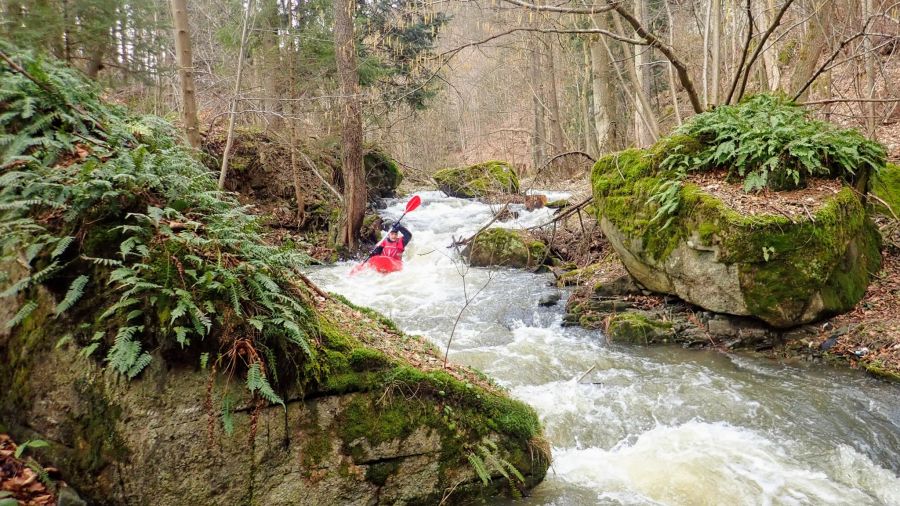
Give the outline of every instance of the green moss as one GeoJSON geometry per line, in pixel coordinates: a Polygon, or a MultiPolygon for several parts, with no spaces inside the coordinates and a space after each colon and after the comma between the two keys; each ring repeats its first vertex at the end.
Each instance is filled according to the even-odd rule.
{"type": "Polygon", "coordinates": [[[560,199],[554,201],[548,202],[545,207],[553,209],[557,209],[566,207],[570,204],[569,200],[565,199],[560,199]]]}
{"type": "Polygon", "coordinates": [[[582,281],[590,279],[603,267],[603,263],[594,263],[581,268],[571,270],[560,275],[557,280],[557,286],[572,286],[580,284],[582,281]]]}
{"type": "Polygon", "coordinates": [[[431,414],[423,403],[409,401],[399,395],[379,406],[371,396],[357,396],[340,415],[340,437],[347,445],[360,438],[366,439],[373,446],[388,441],[407,438],[414,431],[424,425],[433,425],[431,414]]]}
{"type": "Polygon", "coordinates": [[[438,189],[452,196],[466,198],[482,197],[491,193],[519,193],[519,180],[512,166],[507,162],[494,160],[481,163],[466,167],[441,169],[432,176],[438,185],[438,189]]]}
{"type": "Polygon", "coordinates": [[[866,371],[878,377],[894,381],[900,381],[900,371],[899,371],[886,367],[884,363],[880,361],[874,361],[870,362],[865,362],[862,364],[866,371]]]}
{"type": "Polygon", "coordinates": [[[501,266],[521,268],[533,268],[543,263],[546,259],[548,251],[545,243],[531,237],[522,231],[499,228],[490,228],[477,235],[464,252],[473,266],[501,266]]]}
{"type": "Polygon", "coordinates": [[[365,168],[367,188],[369,193],[369,198],[381,198],[394,197],[396,188],[402,183],[403,176],[396,162],[385,153],[378,149],[374,149],[365,153],[363,162],[365,168]]]}
{"type": "Polygon", "coordinates": [[[320,428],[316,426],[309,427],[308,437],[302,442],[301,451],[301,460],[306,471],[310,471],[320,464],[326,461],[332,450],[332,444],[330,435],[322,432],[320,428]]]}
{"type": "Polygon", "coordinates": [[[647,345],[668,342],[674,337],[672,324],[668,322],[662,322],[650,319],[640,314],[633,312],[626,312],[613,315],[607,329],[607,336],[610,342],[622,342],[632,344],[642,344],[647,345]]]}
{"type": "Polygon", "coordinates": [[[900,216],[900,166],[888,162],[884,168],[874,174],[870,182],[870,193],[882,201],[872,200],[873,209],[877,212],[891,217],[900,216]],[[890,211],[885,207],[885,203],[891,207],[890,211]]]}

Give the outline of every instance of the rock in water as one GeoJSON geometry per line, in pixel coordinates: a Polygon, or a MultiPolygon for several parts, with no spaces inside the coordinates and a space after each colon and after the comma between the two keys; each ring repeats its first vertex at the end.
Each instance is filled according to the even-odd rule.
{"type": "Polygon", "coordinates": [[[519,193],[519,181],[514,169],[508,162],[500,161],[488,161],[466,167],[444,169],[435,173],[433,177],[437,184],[439,190],[452,197],[469,198],[476,198],[498,193],[519,193]]]}
{"type": "Polygon", "coordinates": [[[520,268],[534,268],[540,265],[547,259],[547,245],[523,231],[499,228],[490,228],[475,236],[468,246],[463,250],[463,254],[473,266],[498,266],[520,268]]]}

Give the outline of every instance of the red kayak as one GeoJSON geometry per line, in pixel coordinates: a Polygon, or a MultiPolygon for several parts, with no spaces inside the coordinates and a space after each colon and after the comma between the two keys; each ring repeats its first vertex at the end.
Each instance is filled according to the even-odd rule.
{"type": "Polygon", "coordinates": [[[365,269],[370,269],[385,274],[398,271],[402,269],[403,264],[402,260],[397,259],[390,257],[379,255],[369,258],[367,261],[356,266],[350,271],[350,275],[355,275],[365,269]]]}

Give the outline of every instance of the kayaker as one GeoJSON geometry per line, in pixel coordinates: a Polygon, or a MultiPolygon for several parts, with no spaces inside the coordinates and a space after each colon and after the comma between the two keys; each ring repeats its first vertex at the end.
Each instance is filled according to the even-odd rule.
{"type": "Polygon", "coordinates": [[[405,248],[410,242],[412,238],[411,232],[399,223],[395,223],[390,229],[388,234],[371,253],[370,257],[380,255],[402,260],[402,255],[405,248]]]}

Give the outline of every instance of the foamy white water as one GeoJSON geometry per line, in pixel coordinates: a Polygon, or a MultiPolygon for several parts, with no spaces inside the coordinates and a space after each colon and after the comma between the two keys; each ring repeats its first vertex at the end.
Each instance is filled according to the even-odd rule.
{"type": "MultiPolygon", "coordinates": [[[[900,388],[851,371],[784,365],[747,357],[669,347],[655,348],[608,346],[600,333],[560,326],[565,293],[550,285],[551,277],[507,269],[467,268],[448,245],[456,238],[469,236],[493,216],[489,205],[422,192],[423,205],[403,220],[415,236],[405,255],[404,270],[386,276],[371,272],[349,278],[350,262],[310,270],[310,277],[322,286],[392,317],[405,332],[427,336],[443,348],[459,315],[450,350],[451,359],[479,368],[537,410],[553,447],[554,463],[546,479],[524,503],[549,505],[638,504],[692,505],[697,504],[799,505],[842,504],[900,505],[900,388]],[[558,307],[538,307],[539,298],[556,293],[564,296],[558,307]],[[468,308],[459,316],[466,297],[473,298],[468,308]]],[[[511,207],[521,214],[517,220],[496,226],[527,227],[545,223],[552,217],[550,209],[526,212],[519,206],[511,207]]],[[[393,200],[382,213],[388,220],[400,217],[406,202],[393,200]]]]}

